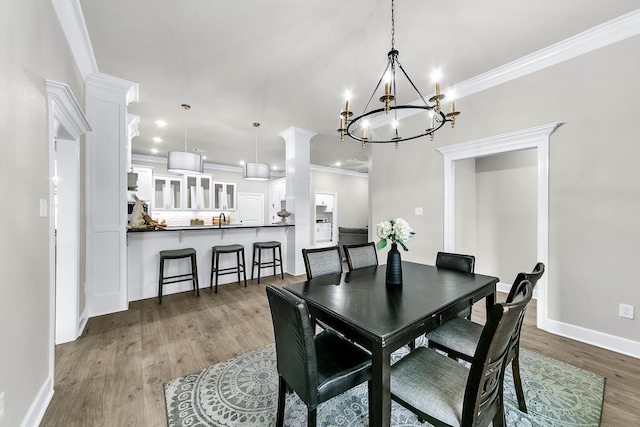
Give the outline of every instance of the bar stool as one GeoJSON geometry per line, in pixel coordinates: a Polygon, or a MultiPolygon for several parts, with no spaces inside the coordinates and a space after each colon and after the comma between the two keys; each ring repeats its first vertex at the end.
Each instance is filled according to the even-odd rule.
{"type": "Polygon", "coordinates": [[[233,244],[231,245],[221,245],[212,247],[212,264],[210,280],[210,288],[213,287],[213,278],[215,273],[215,294],[218,290],[218,279],[219,275],[233,274],[237,272],[239,284],[241,280],[240,272],[244,274],[244,286],[247,287],[246,278],[245,259],[244,246],[239,244],[233,244]],[[237,260],[236,267],[222,268],[219,267],[219,260],[220,254],[230,254],[235,252],[237,260]],[[242,262],[240,262],[240,254],[242,257],[242,262]]]}
{"type": "Polygon", "coordinates": [[[281,272],[281,278],[284,279],[282,263],[281,243],[277,241],[268,241],[264,242],[254,242],[253,248],[251,280],[254,278],[254,271],[256,264],[258,267],[258,285],[260,282],[261,270],[262,268],[273,267],[273,275],[277,275],[276,268],[279,265],[281,272]],[[262,262],[262,249],[272,249],[273,253],[273,261],[268,261],[262,262]],[[256,263],[256,249],[258,252],[258,260],[256,263]],[[279,257],[276,257],[276,248],[278,249],[279,257]]]}
{"type": "Polygon", "coordinates": [[[185,249],[171,250],[166,250],[160,251],[159,278],[159,290],[158,292],[159,304],[162,304],[163,289],[163,285],[168,284],[191,280],[193,281],[193,286],[197,296],[199,297],[199,288],[197,268],[196,257],[196,250],[192,248],[183,248],[185,249]],[[177,259],[181,259],[184,258],[190,258],[191,264],[191,273],[188,273],[164,277],[164,270],[165,260],[177,259]]]}

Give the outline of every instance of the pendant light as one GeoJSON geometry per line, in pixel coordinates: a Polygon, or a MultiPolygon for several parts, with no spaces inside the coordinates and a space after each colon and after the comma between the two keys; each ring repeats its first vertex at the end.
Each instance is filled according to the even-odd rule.
{"type": "MultiPolygon", "coordinates": [[[[172,151],[168,153],[167,169],[169,172],[183,174],[203,174],[203,160],[201,155],[196,153],[191,153],[187,151],[187,131],[186,118],[185,121],[185,147],[184,151],[172,151]]],[[[190,110],[191,106],[187,104],[182,104],[181,107],[186,111],[190,110]]]]}
{"type": "Polygon", "coordinates": [[[254,181],[266,181],[270,179],[270,165],[266,163],[258,163],[258,148],[258,129],[261,124],[256,122],[252,124],[256,130],[255,144],[256,146],[256,161],[252,163],[246,162],[243,167],[244,173],[244,179],[254,181]]]}

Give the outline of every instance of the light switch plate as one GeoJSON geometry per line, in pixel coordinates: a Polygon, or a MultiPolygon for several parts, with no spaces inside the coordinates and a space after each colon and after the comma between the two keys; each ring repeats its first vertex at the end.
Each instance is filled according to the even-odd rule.
{"type": "Polygon", "coordinates": [[[39,202],[39,216],[42,218],[47,217],[48,213],[48,204],[46,199],[40,199],[39,202]]]}
{"type": "Polygon", "coordinates": [[[415,215],[423,215],[423,208],[421,207],[416,207],[415,210],[415,215]]]}

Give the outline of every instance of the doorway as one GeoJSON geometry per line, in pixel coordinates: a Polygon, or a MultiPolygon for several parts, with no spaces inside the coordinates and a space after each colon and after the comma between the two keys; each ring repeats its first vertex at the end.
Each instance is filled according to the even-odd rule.
{"type": "Polygon", "coordinates": [[[548,286],[549,268],[548,264],[549,218],[549,144],[550,136],[561,123],[555,122],[549,124],[514,132],[448,146],[436,148],[444,157],[444,251],[455,252],[455,165],[457,161],[482,157],[526,149],[537,149],[537,259],[545,264],[547,273],[538,281],[537,327],[547,331],[548,307],[548,286]]]}

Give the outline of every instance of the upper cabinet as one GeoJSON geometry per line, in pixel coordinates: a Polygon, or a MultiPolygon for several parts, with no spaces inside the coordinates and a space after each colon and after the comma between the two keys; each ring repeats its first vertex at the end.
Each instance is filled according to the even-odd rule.
{"type": "Polygon", "coordinates": [[[213,181],[211,176],[205,175],[185,175],[185,209],[190,210],[209,210],[213,209],[213,181]]]}
{"type": "Polygon", "coordinates": [[[269,183],[269,209],[275,209],[280,210],[282,207],[281,201],[286,200],[286,182],[285,178],[279,178],[281,179],[274,180],[269,183]]]}
{"type": "Polygon", "coordinates": [[[131,193],[136,195],[140,199],[144,201],[145,203],[150,204],[152,203],[154,189],[152,169],[151,167],[143,166],[132,166],[132,172],[137,174],[137,190],[131,191],[131,193]]]}
{"type": "Polygon", "coordinates": [[[152,210],[179,210],[183,209],[182,203],[183,189],[183,177],[154,175],[153,180],[153,189],[152,210]]]}
{"type": "Polygon", "coordinates": [[[320,207],[326,212],[333,212],[334,210],[334,196],[331,194],[316,194],[316,207],[320,207]]]}
{"type": "Polygon", "coordinates": [[[232,182],[213,181],[213,198],[214,202],[213,207],[214,210],[236,210],[236,184],[232,182]]]}

